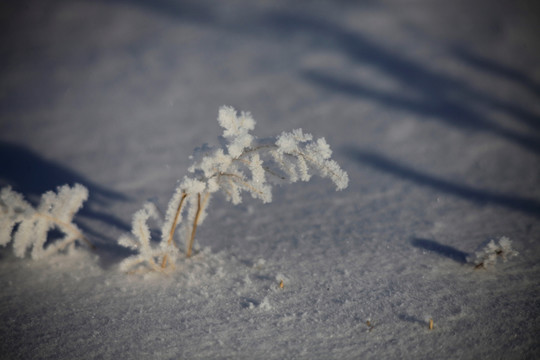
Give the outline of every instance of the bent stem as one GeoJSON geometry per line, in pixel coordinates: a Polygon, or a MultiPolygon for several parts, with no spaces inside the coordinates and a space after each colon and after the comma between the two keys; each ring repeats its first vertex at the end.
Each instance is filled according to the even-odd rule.
{"type": "MultiPolygon", "coordinates": [[[[167,244],[169,245],[174,244],[173,240],[179,217],[180,216],[183,204],[184,201],[187,196],[187,193],[183,190],[181,199],[176,212],[174,220],[169,233],[167,244]]],[[[168,258],[168,254],[165,254],[162,261],[161,266],[162,270],[166,267],[168,258]]]]}
{"type": "Polygon", "coordinates": [[[201,203],[201,195],[199,192],[197,195],[197,208],[195,216],[191,233],[190,239],[187,250],[186,255],[187,258],[191,257],[192,251],[193,246],[196,232],[199,219],[202,211],[210,194],[208,193],[205,194],[202,204],[201,203]]]}
{"type": "Polygon", "coordinates": [[[62,227],[72,235],[70,240],[66,242],[66,243],[62,245],[61,249],[68,245],[72,242],[78,239],[84,242],[89,246],[91,250],[95,250],[96,247],[80,230],[71,224],[63,221],[54,217],[45,214],[37,213],[33,215],[39,218],[43,218],[55,223],[58,227],[63,228],[62,227]]]}

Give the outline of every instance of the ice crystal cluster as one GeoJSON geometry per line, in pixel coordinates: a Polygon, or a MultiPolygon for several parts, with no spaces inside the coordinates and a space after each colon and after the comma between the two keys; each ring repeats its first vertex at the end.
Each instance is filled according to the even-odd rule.
{"type": "Polygon", "coordinates": [[[72,222],[74,216],[88,196],[88,191],[84,186],[77,184],[72,187],[65,185],[58,188],[56,193],[50,190],[42,195],[40,202],[36,208],[23,199],[22,195],[14,191],[9,187],[3,188],[0,192],[0,245],[6,246],[13,237],[13,247],[15,256],[23,258],[29,249],[32,259],[38,259],[63,249],[77,240],[86,240],[77,225],[72,222]],[[64,236],[45,247],[50,230],[57,228],[64,236]]]}
{"type": "Polygon", "coordinates": [[[315,174],[331,179],[340,191],[348,186],[348,176],[331,157],[332,151],[324,138],[314,139],[312,135],[299,129],[283,133],[275,138],[259,139],[249,132],[254,129],[255,122],[250,113],[244,112],[239,114],[231,107],[225,106],[220,108],[218,116],[218,124],[224,129],[221,139],[222,147],[211,147],[205,146],[196,150],[192,158],[193,164],[188,170],[190,174],[182,179],[169,202],[161,230],[161,238],[157,246],[152,246],[147,220],[156,216],[156,211],[152,204],[148,204],[134,214],[131,233],[120,238],[119,243],[136,251],[136,254],[123,261],[120,266],[122,270],[132,270],[138,265],[145,265],[151,269],[163,271],[174,268],[175,261],[180,254],[179,245],[183,244],[186,248],[185,255],[191,257],[197,226],[203,223],[211,196],[220,191],[227,200],[235,204],[241,203],[244,191],[267,204],[272,201],[272,184],[285,182],[308,181],[315,174]],[[182,236],[177,240],[175,236],[175,230],[179,225],[182,236]]]}
{"type": "Polygon", "coordinates": [[[503,236],[497,240],[490,240],[478,249],[473,256],[467,258],[468,262],[472,264],[477,268],[486,268],[494,266],[500,257],[505,263],[510,258],[518,255],[518,252],[512,248],[511,240],[507,237],[503,236]]]}

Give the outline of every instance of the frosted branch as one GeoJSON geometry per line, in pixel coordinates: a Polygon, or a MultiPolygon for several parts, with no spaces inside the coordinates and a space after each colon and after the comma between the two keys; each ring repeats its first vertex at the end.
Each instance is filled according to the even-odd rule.
{"type": "Polygon", "coordinates": [[[87,199],[88,191],[84,186],[76,184],[71,188],[66,185],[59,187],[56,193],[50,191],[43,194],[39,204],[35,209],[18,194],[9,187],[3,188],[0,193],[0,245],[7,245],[13,237],[13,247],[16,257],[24,257],[27,251],[31,249],[31,258],[36,259],[42,258],[63,249],[77,240],[89,243],[80,230],[73,222],[73,217],[87,199]],[[45,248],[48,236],[48,232],[56,227],[65,235],[45,248]]]}
{"type": "Polygon", "coordinates": [[[178,252],[176,242],[186,244],[186,258],[191,256],[197,228],[204,221],[209,200],[214,193],[221,191],[226,199],[234,204],[242,203],[242,194],[246,192],[265,203],[272,202],[272,187],[268,180],[279,180],[283,182],[309,181],[314,174],[332,180],[339,191],[348,186],[348,176],[335,161],[330,159],[332,153],[324,138],[314,140],[313,136],[299,129],[283,133],[275,139],[258,139],[249,132],[254,129],[255,122],[250,113],[244,112],[239,114],[231,107],[223,106],[218,112],[218,123],[223,129],[222,137],[224,142],[222,149],[205,146],[196,150],[193,157],[194,162],[188,169],[190,175],[184,177],[170,199],[161,233],[161,244],[154,249],[151,245],[150,239],[145,236],[149,234],[139,223],[144,220],[145,225],[149,212],[135,213],[132,227],[141,226],[141,231],[132,231],[136,238],[129,241],[124,237],[120,239],[120,244],[135,249],[139,253],[124,261],[124,269],[144,263],[151,269],[162,271],[173,264],[178,252]],[[177,240],[173,237],[179,224],[183,229],[183,237],[177,240]],[[161,266],[158,268],[156,259],[161,259],[161,266]]]}

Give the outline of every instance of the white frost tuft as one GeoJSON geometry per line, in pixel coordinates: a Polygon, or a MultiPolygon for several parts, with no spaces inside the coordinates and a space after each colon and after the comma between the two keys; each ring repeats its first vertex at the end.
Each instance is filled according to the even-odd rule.
{"type": "Polygon", "coordinates": [[[474,255],[467,258],[467,261],[472,264],[477,268],[488,268],[496,265],[498,258],[501,258],[505,263],[510,258],[518,255],[519,253],[513,249],[511,240],[508,237],[504,236],[496,240],[490,240],[482,245],[474,254],[474,255]]]}
{"type": "Polygon", "coordinates": [[[63,249],[77,240],[86,240],[77,226],[73,222],[73,217],[88,197],[88,190],[82,185],[76,184],[71,188],[67,185],[62,186],[57,189],[57,193],[50,191],[43,194],[40,203],[35,209],[18,194],[7,187],[0,191],[0,245],[6,245],[13,236],[13,247],[16,257],[24,257],[28,249],[31,249],[31,258],[36,259],[42,258],[52,253],[63,249]],[[64,232],[64,237],[58,240],[44,248],[49,230],[56,228],[64,232]],[[13,230],[18,223],[17,230],[13,230]]]}

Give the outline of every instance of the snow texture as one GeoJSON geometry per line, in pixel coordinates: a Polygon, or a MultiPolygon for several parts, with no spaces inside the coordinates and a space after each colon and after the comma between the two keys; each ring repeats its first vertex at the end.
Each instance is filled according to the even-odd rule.
{"type": "MultiPolygon", "coordinates": [[[[36,208],[42,194],[64,184],[83,184],[91,194],[73,220],[97,249],[77,245],[38,260],[17,257],[3,225],[0,261],[0,359],[540,359],[540,305],[540,29],[538,1],[441,0],[319,1],[178,0],[40,1],[2,1],[0,19],[0,188],[10,187],[36,208]],[[197,231],[192,257],[186,260],[182,243],[175,269],[164,274],[151,271],[121,272],[118,264],[141,253],[117,243],[124,234],[139,245],[138,233],[131,233],[133,214],[148,225],[150,248],[161,249],[163,223],[172,228],[178,208],[166,209],[182,200],[182,179],[186,175],[193,180],[185,188],[196,189],[212,185],[185,170],[197,163],[196,174],[202,174],[239,151],[214,120],[222,104],[251,111],[258,124],[251,130],[250,115],[224,109],[227,129],[244,126],[239,147],[249,142],[273,147],[284,130],[281,141],[304,150],[311,143],[323,157],[328,151],[316,138],[324,136],[334,159],[348,172],[349,184],[342,192],[306,159],[282,155],[299,180],[295,184],[269,151],[246,157],[253,165],[239,167],[248,182],[264,173],[265,184],[272,186],[272,201],[265,203],[242,189],[236,207],[215,191],[203,224],[197,231]],[[486,240],[507,237],[519,255],[486,269],[476,269],[468,260],[486,240]],[[315,136],[308,143],[287,138],[307,136],[308,132],[315,136]]],[[[197,195],[185,198],[175,242],[191,237],[188,206],[197,207],[197,195]]],[[[52,245],[66,234],[53,229],[44,246],[52,245]]],[[[161,268],[159,256],[152,260],[161,268]]]]}

